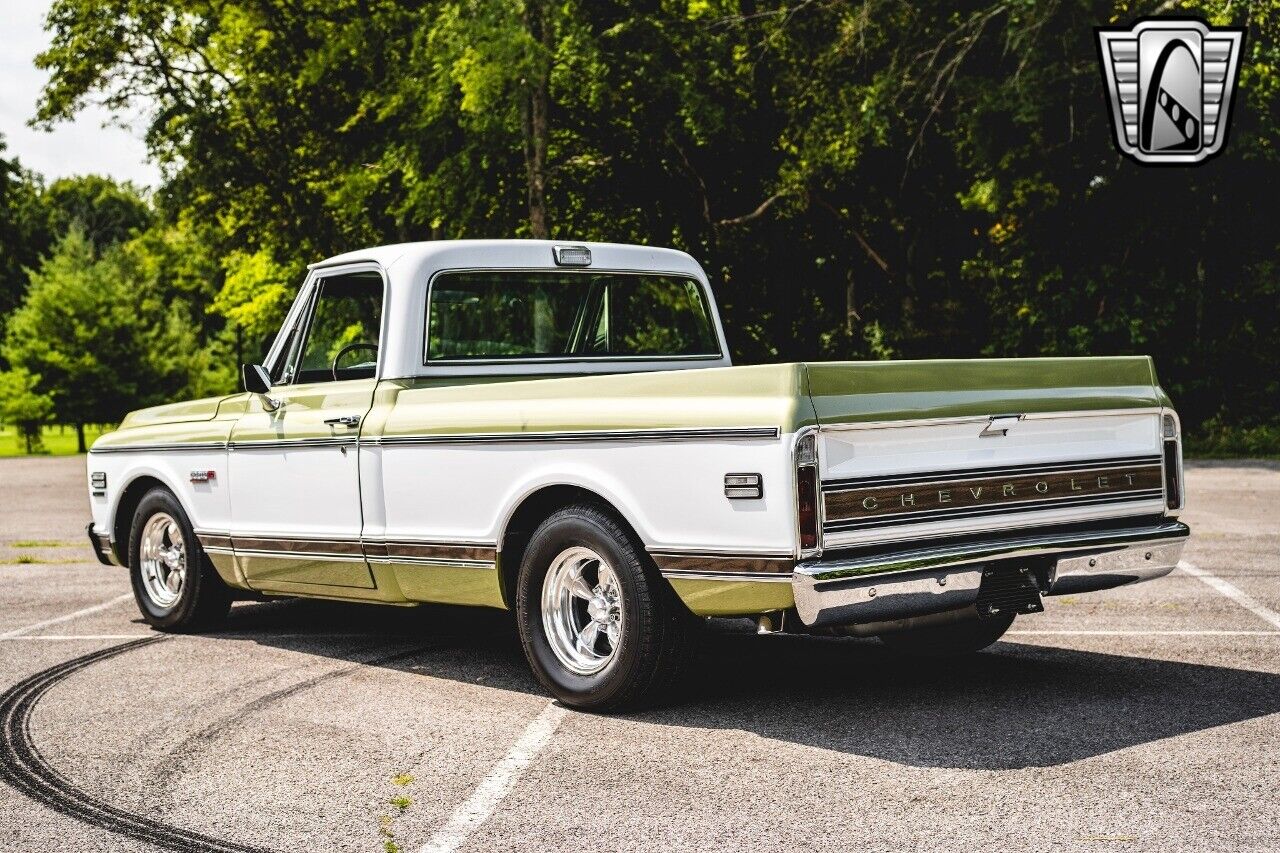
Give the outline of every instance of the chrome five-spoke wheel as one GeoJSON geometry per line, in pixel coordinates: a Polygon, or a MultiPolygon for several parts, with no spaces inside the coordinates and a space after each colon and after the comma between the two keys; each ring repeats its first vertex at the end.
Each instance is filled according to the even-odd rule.
{"type": "Polygon", "coordinates": [[[538,525],[523,548],[516,586],[516,613],[522,646],[538,680],[559,700],[574,708],[597,711],[637,706],[665,694],[692,656],[697,626],[624,520],[597,503],[567,505],[553,512],[538,525]]]}
{"type": "Polygon", "coordinates": [[[141,613],[149,625],[164,631],[190,631],[207,629],[216,625],[226,616],[232,601],[231,589],[219,578],[215,567],[202,550],[185,511],[175,496],[165,488],[156,486],[143,496],[133,513],[127,552],[131,585],[141,613]]]}
{"type": "Polygon", "coordinates": [[[618,648],[623,631],[623,607],[621,586],[617,576],[606,560],[589,548],[575,545],[560,552],[553,560],[543,583],[541,602],[543,628],[553,653],[566,668],[579,675],[591,675],[601,671],[609,664],[618,648]]]}
{"type": "Polygon", "coordinates": [[[180,598],[186,580],[187,562],[185,542],[181,528],[169,514],[161,512],[150,517],[143,528],[139,543],[139,551],[141,578],[146,594],[157,607],[164,609],[172,607],[180,598]]]}

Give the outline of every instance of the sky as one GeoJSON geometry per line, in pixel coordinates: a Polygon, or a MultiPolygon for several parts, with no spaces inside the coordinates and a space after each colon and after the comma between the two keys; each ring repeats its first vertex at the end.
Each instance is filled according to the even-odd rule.
{"type": "Polygon", "coordinates": [[[160,181],[159,170],[148,161],[142,137],[144,126],[135,116],[128,117],[132,126],[128,129],[103,124],[113,119],[112,113],[97,107],[89,107],[79,113],[74,121],[60,123],[50,132],[33,129],[26,124],[34,115],[36,101],[48,75],[34,66],[34,57],[47,46],[49,39],[42,26],[52,0],[4,0],[0,5],[0,135],[6,147],[2,156],[9,160],[16,156],[25,167],[41,174],[50,180],[68,175],[97,174],[130,181],[145,187],[156,187],[160,181]]]}

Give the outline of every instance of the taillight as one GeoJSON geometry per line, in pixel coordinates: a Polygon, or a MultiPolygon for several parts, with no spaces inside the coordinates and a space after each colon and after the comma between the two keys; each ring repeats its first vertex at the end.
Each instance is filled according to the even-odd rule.
{"type": "Polygon", "coordinates": [[[1183,504],[1182,486],[1179,475],[1179,448],[1178,437],[1180,432],[1176,417],[1171,413],[1163,413],[1161,420],[1161,433],[1163,440],[1163,466],[1167,509],[1178,509],[1183,504]]]}
{"type": "Polygon", "coordinates": [[[797,501],[799,540],[801,549],[806,551],[816,549],[818,544],[817,479],[816,466],[807,465],[797,467],[797,501]]]}
{"type": "Polygon", "coordinates": [[[1178,474],[1178,448],[1177,441],[1164,441],[1164,469],[1167,509],[1177,509],[1181,504],[1181,485],[1178,474]]]}
{"type": "Polygon", "coordinates": [[[797,512],[799,543],[802,551],[815,551],[819,544],[818,482],[816,436],[811,433],[801,437],[797,443],[795,451],[797,512]]]}

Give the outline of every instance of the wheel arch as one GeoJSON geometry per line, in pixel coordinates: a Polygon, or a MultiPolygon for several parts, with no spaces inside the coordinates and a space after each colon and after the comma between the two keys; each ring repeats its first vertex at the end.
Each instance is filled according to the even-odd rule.
{"type": "Polygon", "coordinates": [[[135,473],[121,491],[114,508],[111,523],[112,541],[116,550],[116,556],[122,565],[128,566],[130,533],[134,514],[143,497],[154,488],[159,487],[169,492],[190,518],[190,512],[183,503],[177,492],[158,472],[150,470],[142,470],[135,473]]]}
{"type": "Polygon", "coordinates": [[[569,482],[544,484],[525,494],[509,511],[498,539],[498,555],[499,579],[503,600],[509,609],[514,609],[516,584],[524,551],[531,536],[541,522],[560,509],[569,506],[581,504],[593,505],[615,517],[644,548],[644,540],[630,518],[611,500],[593,487],[569,482]]]}

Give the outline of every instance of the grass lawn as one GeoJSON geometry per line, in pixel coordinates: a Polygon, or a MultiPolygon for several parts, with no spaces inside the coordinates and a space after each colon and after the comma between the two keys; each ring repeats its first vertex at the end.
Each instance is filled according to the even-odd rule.
{"type": "MultiPolygon", "coordinates": [[[[43,429],[43,455],[74,455],[77,450],[76,432],[73,426],[50,426],[43,429]]],[[[25,455],[25,445],[15,429],[11,426],[3,424],[0,428],[0,457],[19,456],[25,455]]],[[[87,445],[91,446],[93,442],[102,432],[110,431],[110,427],[87,426],[85,432],[87,445]]]]}

